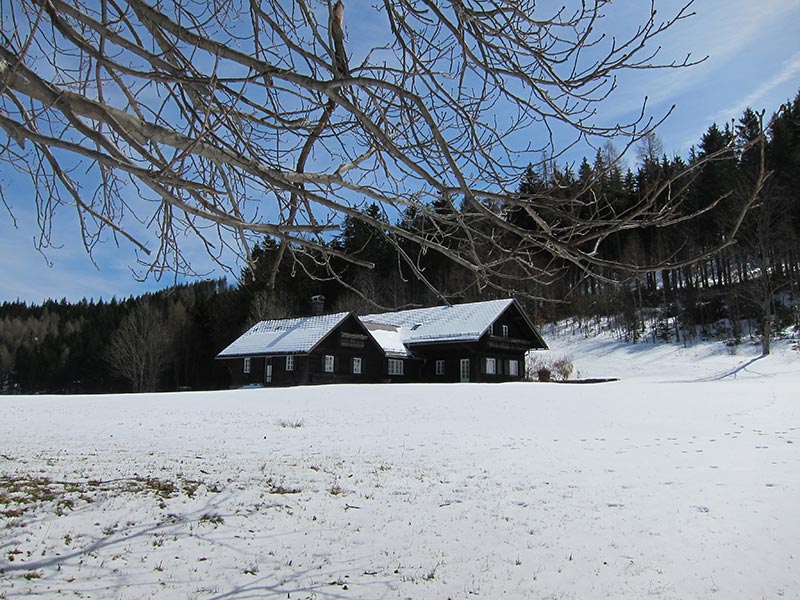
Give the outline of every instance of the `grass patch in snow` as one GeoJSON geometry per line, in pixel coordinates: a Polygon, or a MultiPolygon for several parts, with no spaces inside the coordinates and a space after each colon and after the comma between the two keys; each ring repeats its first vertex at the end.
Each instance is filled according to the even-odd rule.
{"type": "Polygon", "coordinates": [[[205,513],[199,519],[200,523],[207,523],[216,526],[224,524],[224,518],[217,513],[205,513]]]}
{"type": "Polygon", "coordinates": [[[58,516],[62,516],[76,509],[79,504],[91,504],[98,494],[110,494],[114,495],[122,493],[152,495],[158,499],[160,508],[165,508],[167,499],[183,495],[192,498],[202,485],[211,493],[218,493],[221,489],[215,485],[207,485],[200,481],[192,480],[179,480],[175,481],[153,477],[143,477],[137,476],[106,481],[91,479],[84,481],[58,481],[47,477],[23,475],[0,475],[0,516],[9,519],[17,519],[46,507],[58,516]]]}
{"type": "Polygon", "coordinates": [[[277,483],[271,478],[269,478],[266,483],[268,489],[268,493],[273,494],[297,494],[303,491],[299,488],[297,488],[286,486],[281,483],[277,483]]]}

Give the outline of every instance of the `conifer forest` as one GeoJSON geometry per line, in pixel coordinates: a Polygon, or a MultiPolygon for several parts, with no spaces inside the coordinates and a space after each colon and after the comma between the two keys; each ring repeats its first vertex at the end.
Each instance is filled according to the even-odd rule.
{"type": "MultiPolygon", "coordinates": [[[[415,247],[414,239],[424,239],[433,225],[446,245],[466,242],[411,208],[393,225],[417,234],[397,239],[389,230],[381,237],[361,220],[347,217],[327,243],[344,255],[360,257],[376,266],[370,269],[351,262],[331,271],[306,250],[273,268],[278,253],[293,252],[267,236],[254,248],[252,264],[240,273],[237,281],[207,280],[183,284],[140,297],[84,300],[76,303],[53,299],[36,306],[17,301],[0,304],[0,393],[88,393],[225,388],[230,384],[227,372],[213,357],[255,321],[310,313],[310,296],[324,294],[327,310],[363,312],[495,298],[514,293],[538,325],[570,317],[579,322],[602,317],[626,339],[681,342],[700,337],[714,337],[735,345],[749,338],[761,340],[763,353],[768,353],[770,336],[800,323],[800,93],[770,118],[765,155],[767,177],[732,240],[723,239],[760,170],[761,155],[749,142],[760,133],[758,114],[749,108],[735,123],[711,125],[686,156],[670,155],[653,135],[637,148],[635,165],[620,161],[610,143],[576,164],[540,163],[547,166],[527,169],[518,189],[521,195],[554,194],[580,219],[591,198],[601,196],[621,213],[637,203],[637,194],[669,181],[659,192],[672,200],[677,193],[688,211],[705,211],[681,227],[620,229],[597,244],[595,265],[573,264],[563,257],[540,251],[538,271],[547,277],[527,278],[512,263],[507,270],[497,269],[487,283],[438,252],[415,247]],[[619,264],[644,265],[638,273],[620,269],[619,264]],[[414,269],[397,255],[414,256],[414,269]]],[[[509,203],[504,217],[525,229],[538,227],[529,215],[509,203]]],[[[365,202],[361,209],[374,219],[390,223],[380,204],[365,202]]],[[[458,199],[444,199],[430,207],[433,212],[458,211],[458,199]]]]}

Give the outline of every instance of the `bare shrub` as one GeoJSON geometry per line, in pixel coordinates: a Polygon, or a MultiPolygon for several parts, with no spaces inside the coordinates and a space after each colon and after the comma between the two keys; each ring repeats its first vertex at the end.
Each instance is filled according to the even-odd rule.
{"type": "Polygon", "coordinates": [[[574,366],[571,360],[567,356],[563,356],[556,359],[552,362],[552,369],[556,380],[565,381],[569,379],[573,372],[574,366]]]}
{"type": "Polygon", "coordinates": [[[566,356],[555,356],[544,353],[537,353],[529,358],[526,365],[526,380],[531,381],[567,381],[571,376],[574,370],[574,365],[571,359],[566,356]]]}

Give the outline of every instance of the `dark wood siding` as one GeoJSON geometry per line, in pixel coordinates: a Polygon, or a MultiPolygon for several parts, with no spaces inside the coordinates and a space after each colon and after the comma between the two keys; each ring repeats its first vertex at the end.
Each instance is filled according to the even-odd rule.
{"type": "Polygon", "coordinates": [[[487,333],[479,342],[467,343],[435,344],[414,346],[415,355],[425,359],[420,374],[420,381],[431,382],[459,382],[461,374],[461,359],[470,359],[470,382],[501,382],[522,380],[524,376],[524,362],[527,345],[517,340],[496,340],[487,333]],[[496,367],[494,374],[487,373],[486,358],[494,358],[496,367]],[[509,374],[509,363],[512,359],[518,361],[518,372],[517,376],[509,374]],[[436,360],[444,360],[445,372],[441,375],[436,374],[436,360]]]}
{"type": "Polygon", "coordinates": [[[223,360],[227,365],[231,375],[231,387],[243,387],[249,385],[263,385],[264,381],[265,366],[267,358],[263,356],[253,356],[249,357],[239,357],[223,360]],[[244,365],[246,358],[250,358],[250,368],[249,373],[244,373],[244,365]]]}
{"type": "Polygon", "coordinates": [[[384,352],[367,332],[356,318],[350,315],[338,327],[322,340],[308,357],[308,383],[341,383],[376,382],[381,380],[384,352]],[[324,358],[327,354],[334,357],[334,369],[332,373],[324,372],[324,358]],[[353,374],[353,358],[361,358],[361,374],[353,374]]]}
{"type": "Polygon", "coordinates": [[[444,383],[460,381],[461,359],[470,359],[470,381],[479,381],[476,369],[476,354],[479,346],[475,343],[460,343],[418,345],[414,347],[415,355],[425,358],[421,371],[420,380],[427,382],[440,382],[444,383]],[[444,361],[444,372],[441,376],[436,374],[436,363],[439,359],[444,361]]]}
{"type": "Polygon", "coordinates": [[[397,383],[406,383],[424,381],[423,372],[425,361],[421,359],[408,357],[404,358],[396,357],[386,357],[383,361],[382,368],[383,378],[386,382],[397,383]],[[389,374],[389,359],[402,360],[403,366],[403,375],[389,374]]]}

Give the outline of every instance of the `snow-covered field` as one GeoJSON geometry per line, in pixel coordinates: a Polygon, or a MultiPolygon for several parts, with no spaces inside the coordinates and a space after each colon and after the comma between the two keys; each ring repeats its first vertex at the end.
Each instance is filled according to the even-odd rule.
{"type": "Polygon", "coordinates": [[[37,597],[124,598],[383,598],[692,599],[800,598],[800,353],[779,342],[770,357],[759,359],[756,347],[742,347],[732,356],[722,344],[624,346],[608,338],[547,338],[556,353],[570,354],[581,377],[621,377],[619,382],[589,385],[550,384],[345,386],[130,396],[0,398],[0,598],[37,597]]]}

